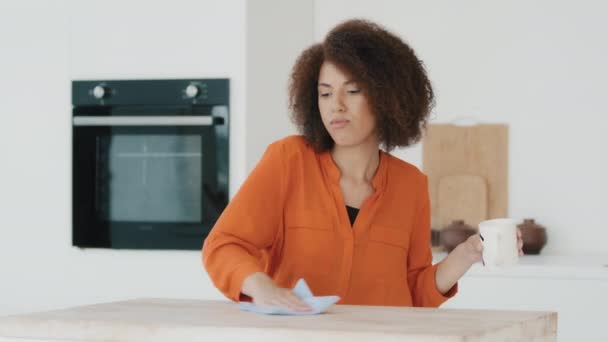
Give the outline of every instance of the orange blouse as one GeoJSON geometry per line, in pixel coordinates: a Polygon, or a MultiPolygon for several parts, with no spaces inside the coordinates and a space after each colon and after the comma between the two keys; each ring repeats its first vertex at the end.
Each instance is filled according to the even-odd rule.
{"type": "Polygon", "coordinates": [[[339,185],[340,173],[329,152],[317,153],[306,142],[302,136],[291,136],[270,144],[263,156],[219,218],[204,243],[202,254],[203,263],[214,285],[231,300],[251,300],[240,292],[244,278],[255,272],[265,272],[281,287],[291,288],[299,278],[304,278],[315,295],[339,295],[341,304],[437,307],[457,292],[457,284],[444,295],[437,290],[435,281],[436,265],[432,265],[432,256],[430,246],[430,217],[427,178],[414,166],[381,151],[379,165],[372,182],[375,192],[364,201],[352,228],[349,219],[339,185]]]}

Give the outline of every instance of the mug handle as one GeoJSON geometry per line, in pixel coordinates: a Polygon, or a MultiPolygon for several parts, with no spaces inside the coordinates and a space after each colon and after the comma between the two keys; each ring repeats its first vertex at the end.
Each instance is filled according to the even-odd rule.
{"type": "MultiPolygon", "coordinates": [[[[483,245],[484,239],[482,235],[481,236],[481,232],[479,235],[482,242],[482,246],[483,245]]],[[[482,265],[485,266],[485,263],[483,257],[483,252],[482,255],[482,259],[481,257],[482,265]]]]}
{"type": "MultiPolygon", "coordinates": [[[[484,267],[485,265],[485,260],[483,259],[483,255],[484,251],[487,255],[488,254],[487,251],[488,249],[486,247],[489,242],[484,239],[480,232],[480,237],[482,241],[482,246],[483,244],[484,249],[482,253],[482,263],[484,267]]],[[[491,260],[495,260],[496,259],[496,255],[491,255],[489,256],[491,260]]],[[[490,249],[495,251],[496,254],[497,252],[498,246],[493,246],[496,248],[490,249]]],[[[496,238],[492,239],[490,239],[490,241],[494,240],[494,244],[496,244],[498,243],[496,238]]]]}

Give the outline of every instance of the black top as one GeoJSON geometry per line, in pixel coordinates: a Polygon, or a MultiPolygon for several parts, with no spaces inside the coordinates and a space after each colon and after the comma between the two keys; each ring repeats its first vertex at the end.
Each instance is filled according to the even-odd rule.
{"type": "Polygon", "coordinates": [[[346,207],[350,222],[351,226],[354,224],[356,218],[359,211],[359,209],[357,208],[351,207],[347,205],[346,207]]]}

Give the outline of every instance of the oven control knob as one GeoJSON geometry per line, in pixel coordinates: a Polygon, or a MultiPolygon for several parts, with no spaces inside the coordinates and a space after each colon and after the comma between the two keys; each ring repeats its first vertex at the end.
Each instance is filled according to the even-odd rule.
{"type": "Polygon", "coordinates": [[[102,99],[108,97],[109,93],[109,89],[106,87],[102,85],[98,85],[94,87],[92,91],[93,96],[97,99],[102,99]]]}
{"type": "Polygon", "coordinates": [[[191,84],[187,86],[185,90],[185,93],[188,98],[194,98],[199,95],[199,88],[198,86],[194,84],[191,84]]]}

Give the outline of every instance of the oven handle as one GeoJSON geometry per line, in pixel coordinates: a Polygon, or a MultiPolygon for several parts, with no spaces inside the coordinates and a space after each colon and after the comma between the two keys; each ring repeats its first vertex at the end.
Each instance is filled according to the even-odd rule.
{"type": "Polygon", "coordinates": [[[214,117],[210,116],[75,116],[73,119],[73,125],[76,126],[212,126],[214,123],[214,117]]]}

